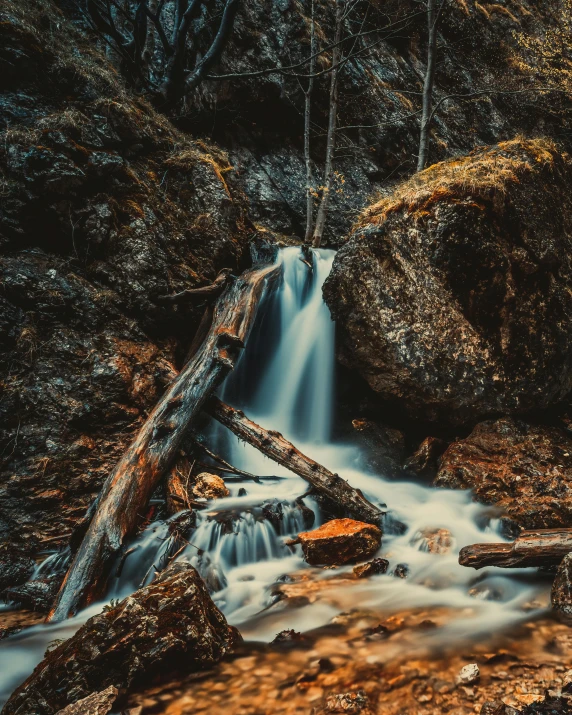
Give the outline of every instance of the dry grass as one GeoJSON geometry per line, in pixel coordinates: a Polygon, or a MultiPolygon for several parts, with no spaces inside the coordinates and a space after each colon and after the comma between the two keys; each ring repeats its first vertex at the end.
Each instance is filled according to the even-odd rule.
{"type": "Polygon", "coordinates": [[[519,19],[507,8],[501,5],[497,4],[486,4],[484,6],[489,16],[490,17],[494,15],[501,15],[507,17],[515,22],[520,23],[519,19]]]}
{"type": "Polygon", "coordinates": [[[380,223],[390,214],[403,210],[410,212],[422,212],[441,200],[457,201],[470,197],[474,199],[504,195],[509,185],[519,183],[524,176],[532,174],[540,167],[551,166],[560,153],[556,145],[549,139],[526,139],[519,138],[490,147],[476,149],[466,156],[458,157],[436,164],[417,174],[396,188],[390,196],[381,198],[367,209],[358,220],[358,226],[380,223]]]}

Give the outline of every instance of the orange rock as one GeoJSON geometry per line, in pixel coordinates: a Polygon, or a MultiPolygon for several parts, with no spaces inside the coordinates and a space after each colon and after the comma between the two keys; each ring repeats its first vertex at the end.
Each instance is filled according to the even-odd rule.
{"type": "Polygon", "coordinates": [[[380,546],[382,533],[378,527],[370,524],[350,519],[335,519],[312,531],[300,533],[295,543],[301,543],[305,559],[310,565],[326,565],[333,566],[363,560],[373,556],[380,546]]]}

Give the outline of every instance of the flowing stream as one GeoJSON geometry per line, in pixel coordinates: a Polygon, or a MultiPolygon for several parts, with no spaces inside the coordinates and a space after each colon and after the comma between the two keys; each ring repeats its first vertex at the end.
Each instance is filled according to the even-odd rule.
{"type": "MultiPolygon", "coordinates": [[[[362,608],[386,614],[399,609],[434,606],[450,607],[453,616],[446,625],[425,636],[436,645],[491,635],[534,615],[541,587],[535,586],[527,570],[506,571],[490,568],[483,574],[457,565],[458,549],[469,543],[502,540],[488,509],[473,503],[469,492],[435,489],[410,481],[395,481],[363,469],[361,451],[352,444],[336,443],[331,436],[335,400],[334,324],[322,299],[322,287],[335,257],[332,250],[313,250],[313,272],[302,262],[300,248],[285,248],[278,255],[284,272],[280,286],[266,299],[245,352],[221,392],[222,398],[268,429],[279,430],[301,450],[360,489],[373,503],[386,505],[388,512],[380,555],[390,560],[389,573],[358,581],[340,581],[297,606],[276,598],[275,585],[306,569],[315,581],[350,572],[351,566],[333,570],[313,569],[303,562],[300,550],[285,545],[286,538],[308,528],[308,512],[295,501],[307,491],[307,483],[240,442],[223,427],[212,424],[207,443],[236,467],[261,476],[275,476],[281,479],[230,483],[231,496],[211,502],[197,517],[197,526],[188,537],[190,543],[176,557],[192,562],[204,577],[218,606],[248,640],[270,641],[281,629],[310,630],[326,624],[341,612],[362,608]],[[450,530],[454,544],[449,554],[428,553],[421,531],[441,528],[450,530]],[[407,564],[410,574],[404,580],[391,573],[398,563],[407,564]],[[275,517],[267,518],[269,508],[275,517]]],[[[63,624],[33,627],[0,643],[0,704],[30,672],[51,640],[67,637],[103,606],[98,603],[63,624]]],[[[108,598],[121,598],[152,579],[154,568],[165,562],[173,543],[169,535],[170,521],[153,523],[131,544],[134,548],[124,561],[120,574],[109,586],[108,598]]],[[[306,496],[303,503],[315,514],[314,527],[322,523],[319,505],[306,496]]]]}

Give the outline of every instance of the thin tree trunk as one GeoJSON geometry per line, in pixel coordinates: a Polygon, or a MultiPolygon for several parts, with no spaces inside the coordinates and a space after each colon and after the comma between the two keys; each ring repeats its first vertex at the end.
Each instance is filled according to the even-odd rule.
{"type": "Polygon", "coordinates": [[[63,620],[100,596],[113,559],[121,548],[125,538],[132,533],[155,487],[174,461],[186,431],[203,406],[204,402],[234,366],[240,351],[248,337],[261,299],[269,280],[281,272],[278,264],[249,270],[229,286],[217,301],[211,329],[203,344],[191,361],[186,365],[151,413],[136,437],[104,484],[90,524],[65,578],[48,620],[63,620]]]}
{"type": "Polygon", "coordinates": [[[312,485],[312,487],[345,508],[354,517],[369,523],[379,525],[382,515],[382,511],[369,502],[361,493],[338,475],[333,473],[301,452],[278,432],[266,430],[245,416],[243,412],[225,404],[215,397],[211,397],[205,404],[205,411],[243,440],[274,461],[300,476],[312,485]]]}
{"type": "Polygon", "coordinates": [[[310,41],[310,57],[309,72],[310,76],[305,94],[304,133],[304,152],[306,168],[306,220],[305,243],[309,244],[312,239],[313,227],[313,175],[310,152],[311,110],[311,102],[313,90],[316,59],[314,56],[316,52],[314,1],[315,0],[311,0],[311,18],[310,41]]]}
{"type": "Polygon", "coordinates": [[[460,550],[459,561],[461,565],[478,569],[488,566],[496,566],[508,568],[535,567],[560,563],[566,554],[572,551],[572,529],[541,529],[535,530],[523,531],[513,543],[488,543],[469,545],[460,550]]]}
{"type": "Polygon", "coordinates": [[[419,152],[418,157],[417,171],[422,171],[425,167],[427,161],[428,141],[431,118],[436,55],[437,27],[438,14],[436,10],[436,0],[427,0],[428,45],[427,60],[427,66],[424,81],[422,103],[422,114],[420,130],[419,152]]]}
{"type": "Polygon", "coordinates": [[[338,97],[338,76],[341,57],[341,37],[345,4],[344,0],[336,0],[336,15],[335,46],[332,53],[332,69],[330,81],[330,101],[326,153],[322,194],[315,225],[312,244],[316,249],[320,246],[323,236],[330,201],[330,197],[333,181],[333,166],[335,153],[338,97]]]}
{"type": "MultiPolygon", "coordinates": [[[[144,47],[142,55],[144,70],[150,79],[151,68],[155,51],[156,29],[153,22],[147,22],[147,33],[144,47]]],[[[149,0],[148,8],[150,13],[154,16],[157,16],[158,4],[158,0],[149,0]]]]}

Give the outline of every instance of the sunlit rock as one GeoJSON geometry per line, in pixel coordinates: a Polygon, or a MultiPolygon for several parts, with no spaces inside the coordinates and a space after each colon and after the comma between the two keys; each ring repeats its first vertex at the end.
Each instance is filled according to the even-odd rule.
{"type": "Polygon", "coordinates": [[[302,532],[294,542],[302,545],[305,560],[312,565],[321,565],[334,566],[366,559],[374,554],[380,547],[382,533],[380,529],[373,525],[349,519],[337,519],[328,522],[319,528],[309,532],[302,532]]]}
{"type": "Polygon", "coordinates": [[[230,495],[230,491],[226,486],[223,479],[217,475],[204,472],[197,475],[193,491],[194,496],[200,498],[213,499],[225,497],[230,495]]]}

